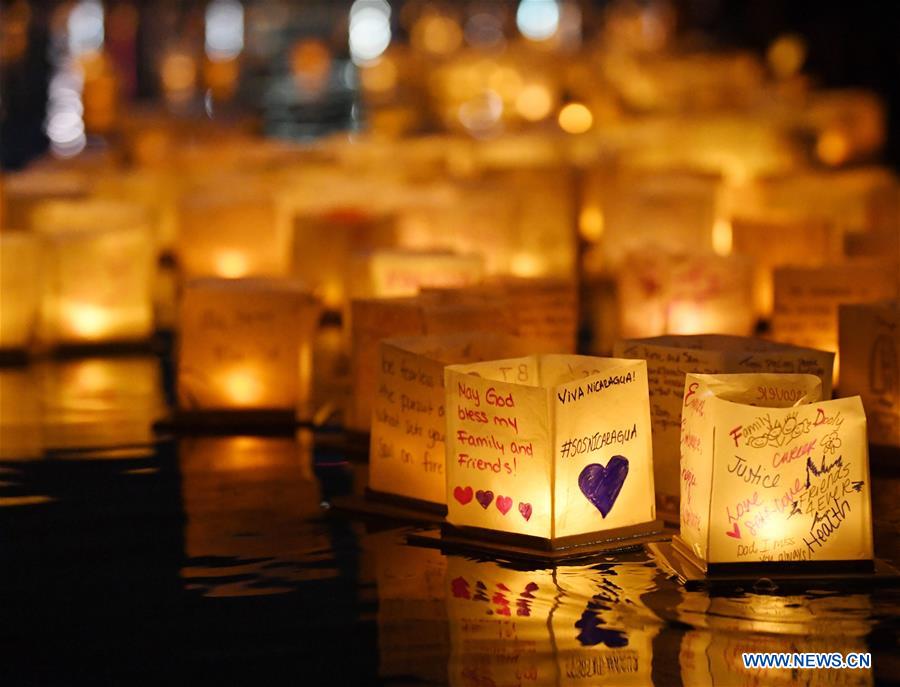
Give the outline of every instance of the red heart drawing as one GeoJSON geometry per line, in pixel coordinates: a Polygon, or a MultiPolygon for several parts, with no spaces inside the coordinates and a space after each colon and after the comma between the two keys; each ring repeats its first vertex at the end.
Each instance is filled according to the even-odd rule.
{"type": "Polygon", "coordinates": [[[530,503],[526,503],[520,502],[518,506],[519,511],[526,521],[530,520],[532,513],[532,506],[530,503]]]}
{"type": "Polygon", "coordinates": [[[726,535],[736,539],[741,539],[741,534],[738,522],[735,522],[732,531],[726,531],[726,535]]]}
{"type": "Polygon", "coordinates": [[[509,511],[512,506],[513,501],[511,497],[501,496],[498,495],[496,501],[496,505],[499,511],[504,515],[509,511]]]}
{"type": "Polygon", "coordinates": [[[472,500],[473,496],[473,490],[471,486],[463,488],[458,486],[454,490],[454,497],[460,504],[464,505],[468,503],[472,500]]]}

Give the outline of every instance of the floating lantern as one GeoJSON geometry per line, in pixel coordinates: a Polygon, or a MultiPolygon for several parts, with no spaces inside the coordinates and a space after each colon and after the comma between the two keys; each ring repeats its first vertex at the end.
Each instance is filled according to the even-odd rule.
{"type": "Polygon", "coordinates": [[[821,379],[824,399],[831,398],[834,353],[774,343],[760,339],[715,335],[693,336],[666,336],[618,341],[613,349],[615,357],[643,359],[647,361],[653,438],[654,476],[658,511],[668,520],[674,522],[678,520],[681,477],[679,444],[682,436],[682,402],[686,373],[738,373],[745,372],[813,374],[821,379]]]}
{"type": "Polygon", "coordinates": [[[293,417],[307,410],[311,383],[311,351],[319,314],[318,304],[300,283],[279,280],[257,279],[232,280],[210,278],[191,281],[186,286],[181,307],[180,339],[178,349],[178,406],[183,411],[280,411],[293,417]]]}
{"type": "Polygon", "coordinates": [[[350,287],[353,297],[360,298],[380,297],[384,298],[414,296],[422,287],[446,287],[453,288],[471,285],[480,281],[484,275],[483,261],[479,256],[455,254],[448,252],[400,251],[377,251],[359,259],[358,269],[354,270],[350,287]]]}
{"type": "MultiPolygon", "coordinates": [[[[771,337],[775,340],[830,351],[837,351],[838,335],[838,305],[866,302],[895,298],[898,294],[897,265],[892,263],[859,261],[815,267],[785,267],[776,269],[774,275],[774,306],[771,337]]],[[[837,382],[839,359],[835,359],[835,382],[837,382]]]]}
{"type": "Polygon", "coordinates": [[[666,334],[691,334],[714,333],[738,335],[751,335],[755,324],[752,296],[752,266],[748,260],[734,256],[723,257],[710,254],[687,254],[645,253],[629,255],[621,267],[618,278],[621,334],[626,337],[642,337],[666,334]]]}
{"type": "Polygon", "coordinates": [[[841,355],[841,389],[844,394],[860,394],[866,410],[870,440],[876,444],[900,446],[900,301],[884,301],[882,302],[841,305],[839,309],[839,348],[841,355]]]}
{"type": "Polygon", "coordinates": [[[373,405],[377,389],[378,349],[381,339],[413,336],[447,334],[455,332],[488,331],[509,333],[510,326],[503,308],[487,302],[465,302],[453,304],[443,303],[431,296],[425,295],[411,298],[387,299],[359,299],[351,302],[351,354],[352,394],[345,421],[346,427],[357,432],[369,432],[373,405]]]}
{"type": "Polygon", "coordinates": [[[447,428],[447,491],[449,532],[503,544],[513,542],[537,551],[554,552],[617,538],[619,542],[655,531],[655,509],[646,362],[564,355],[543,355],[447,367],[445,373],[447,428]]]}
{"type": "Polygon", "coordinates": [[[371,430],[369,486],[373,496],[408,502],[417,506],[442,511],[446,508],[445,434],[446,430],[444,378],[444,365],[495,359],[505,355],[521,355],[530,353],[528,341],[483,333],[382,340],[380,344],[371,430]]]}
{"type": "Polygon", "coordinates": [[[841,234],[833,224],[812,218],[792,218],[770,213],[768,217],[758,219],[736,218],[732,221],[732,242],[734,254],[752,258],[754,266],[754,308],[759,317],[770,317],[773,309],[773,273],[775,268],[783,266],[815,266],[840,258],[842,251],[841,234]]]}
{"type": "Polygon", "coordinates": [[[294,233],[293,272],[313,289],[326,308],[340,310],[347,302],[346,284],[354,266],[352,256],[358,251],[370,251],[389,246],[394,242],[395,230],[392,216],[384,214],[372,214],[352,209],[346,209],[317,213],[305,213],[295,216],[293,220],[294,233]]]}
{"type": "Polygon", "coordinates": [[[23,349],[29,344],[32,335],[36,318],[40,293],[39,248],[37,239],[33,234],[24,232],[1,232],[0,237],[0,313],[0,349],[23,349]]]}
{"type": "Polygon", "coordinates": [[[812,375],[776,374],[707,375],[688,374],[685,385],[681,437],[681,529],[673,543],[676,550],[707,576],[745,570],[778,572],[808,570],[864,573],[873,571],[873,549],[866,421],[860,397],[820,401],[821,381],[812,375]]]}
{"type": "Polygon", "coordinates": [[[32,224],[42,242],[42,294],[38,335],[42,341],[51,344],[82,344],[146,339],[153,332],[153,283],[156,253],[152,231],[142,207],[126,203],[98,200],[48,201],[36,208],[32,216],[32,224]]]}
{"type": "Polygon", "coordinates": [[[186,277],[201,277],[208,276],[228,278],[286,276],[290,270],[291,229],[278,212],[274,199],[264,192],[240,187],[237,180],[226,179],[223,183],[224,188],[209,189],[195,192],[180,199],[178,237],[176,249],[180,265],[186,277]]]}
{"type": "Polygon", "coordinates": [[[41,167],[35,167],[24,171],[4,175],[3,182],[4,209],[3,216],[3,228],[23,229],[29,226],[32,214],[38,205],[48,200],[73,200],[85,197],[88,193],[88,184],[84,174],[75,170],[41,167]]]}
{"type": "Polygon", "coordinates": [[[603,210],[604,226],[602,241],[605,257],[613,264],[618,264],[630,253],[646,251],[649,247],[666,252],[712,252],[712,231],[715,218],[719,180],[718,176],[669,172],[641,173],[629,172],[620,174],[616,179],[616,191],[608,194],[603,210]]]}

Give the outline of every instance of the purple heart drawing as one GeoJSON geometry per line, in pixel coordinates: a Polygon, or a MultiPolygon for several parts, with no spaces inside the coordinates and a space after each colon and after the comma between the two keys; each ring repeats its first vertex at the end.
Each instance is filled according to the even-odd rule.
{"type": "Polygon", "coordinates": [[[475,495],[475,497],[479,504],[485,509],[490,505],[494,498],[493,492],[489,490],[478,490],[475,495]]]}
{"type": "Polygon", "coordinates": [[[609,514],[620,492],[628,472],[628,461],[624,456],[617,455],[612,457],[605,467],[599,464],[590,464],[584,467],[579,476],[578,481],[579,487],[588,500],[598,509],[604,518],[609,514]]]}

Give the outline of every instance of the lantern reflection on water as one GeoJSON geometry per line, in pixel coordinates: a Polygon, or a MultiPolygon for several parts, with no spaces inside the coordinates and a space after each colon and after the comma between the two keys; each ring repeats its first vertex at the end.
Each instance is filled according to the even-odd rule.
{"type": "Polygon", "coordinates": [[[87,200],[83,201],[48,201],[39,205],[32,216],[32,226],[40,237],[42,249],[42,296],[38,335],[41,340],[50,344],[75,344],[146,339],[153,332],[153,279],[155,268],[155,249],[151,227],[141,206],[111,201],[87,200]]]}

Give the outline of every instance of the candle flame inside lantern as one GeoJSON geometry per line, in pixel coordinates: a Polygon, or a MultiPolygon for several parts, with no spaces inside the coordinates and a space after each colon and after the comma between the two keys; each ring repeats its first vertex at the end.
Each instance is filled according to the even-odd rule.
{"type": "Polygon", "coordinates": [[[586,205],[581,211],[579,217],[579,227],[582,238],[590,242],[596,242],[602,237],[604,226],[604,219],[601,209],[595,205],[586,205]]]}
{"type": "Polygon", "coordinates": [[[731,222],[726,218],[718,218],[714,224],[712,232],[712,240],[713,250],[719,255],[726,256],[732,254],[733,242],[733,234],[731,222]]]}
{"type": "Polygon", "coordinates": [[[261,399],[264,393],[263,385],[253,369],[243,367],[233,369],[224,376],[223,385],[226,393],[233,403],[237,405],[254,405],[261,399]]]}
{"type": "Polygon", "coordinates": [[[219,254],[216,259],[216,270],[220,276],[231,279],[243,277],[248,273],[248,266],[246,256],[237,251],[226,251],[219,254]]]}
{"type": "Polygon", "coordinates": [[[105,333],[109,326],[109,314],[104,308],[88,304],[71,304],[65,308],[70,329],[80,337],[89,339],[98,337],[105,333]]]}

